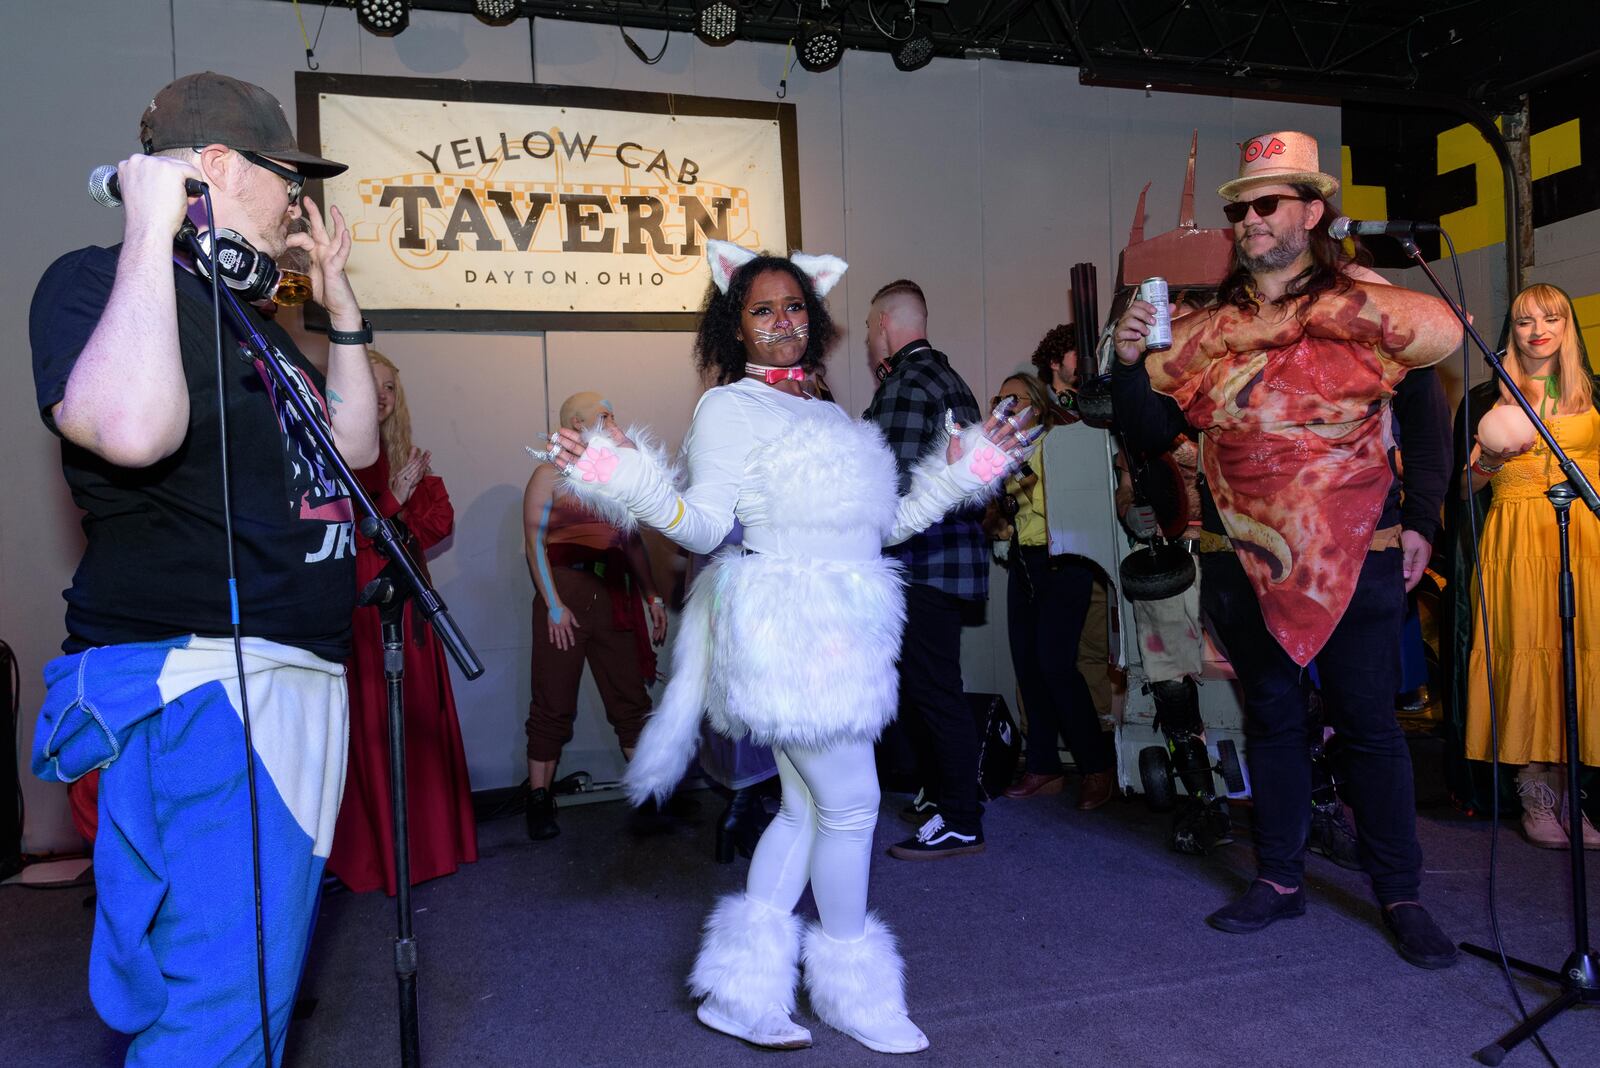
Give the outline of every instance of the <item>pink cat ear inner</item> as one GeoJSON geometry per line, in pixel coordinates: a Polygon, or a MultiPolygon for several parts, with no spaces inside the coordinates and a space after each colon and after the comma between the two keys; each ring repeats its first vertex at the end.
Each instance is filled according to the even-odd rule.
{"type": "Polygon", "coordinates": [[[796,251],[791,254],[790,258],[793,263],[810,278],[818,297],[824,297],[838,282],[848,268],[847,263],[838,257],[831,255],[821,255],[815,256],[796,251]]]}
{"type": "Polygon", "coordinates": [[[715,239],[707,241],[707,257],[713,280],[720,292],[727,293],[732,274],[740,267],[759,256],[758,252],[733,243],[715,239]]]}

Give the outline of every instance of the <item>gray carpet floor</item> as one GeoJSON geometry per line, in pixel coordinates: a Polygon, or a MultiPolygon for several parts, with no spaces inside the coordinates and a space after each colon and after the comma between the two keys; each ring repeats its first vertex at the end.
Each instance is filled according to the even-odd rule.
{"type": "MultiPolygon", "coordinates": [[[[1308,915],[1247,937],[1214,932],[1201,919],[1240,890],[1253,870],[1246,836],[1205,859],[1172,854],[1164,846],[1164,820],[1131,801],[1086,814],[1071,808],[1069,796],[995,803],[986,821],[987,853],[934,864],[874,859],[872,901],[903,940],[912,1013],[933,1042],[921,1065],[1313,1066],[1460,1065],[1516,1019],[1508,988],[1497,966],[1467,956],[1443,973],[1404,964],[1387,940],[1363,876],[1310,857],[1308,915]]],[[[480,825],[481,861],[415,890],[424,1064],[578,1066],[804,1064],[829,1067],[886,1062],[800,1010],[817,1041],[809,1052],[761,1052],[698,1025],[684,984],[701,920],[716,895],[740,888],[747,862],[718,866],[711,857],[718,798],[700,793],[701,814],[659,837],[632,838],[620,803],[566,808],[559,839],[530,844],[515,816],[480,825]]],[[[0,898],[0,1065],[119,1064],[124,1041],[97,1021],[84,981],[92,918],[84,890],[4,889],[0,898]]],[[[316,1006],[292,1031],[285,1063],[304,1066],[398,1063],[392,900],[335,891],[324,899],[304,993],[316,1006]]],[[[1571,945],[1566,854],[1531,849],[1507,823],[1500,836],[1500,922],[1509,953],[1556,967],[1571,945]]],[[[1487,942],[1488,822],[1428,812],[1419,821],[1427,865],[1425,899],[1454,938],[1487,942]]],[[[1555,1056],[1568,1068],[1600,1064],[1600,1006],[1571,1011],[1544,1033],[1555,1056]]],[[[877,834],[883,849],[907,831],[895,814],[904,799],[888,796],[877,834]]],[[[1530,1008],[1544,1001],[1551,988],[1528,980],[1517,984],[1530,1008]]],[[[1600,855],[1591,854],[1590,898],[1600,906],[1600,855]]],[[[1509,1066],[1542,1064],[1529,1044],[1507,1059],[1509,1066]]]]}

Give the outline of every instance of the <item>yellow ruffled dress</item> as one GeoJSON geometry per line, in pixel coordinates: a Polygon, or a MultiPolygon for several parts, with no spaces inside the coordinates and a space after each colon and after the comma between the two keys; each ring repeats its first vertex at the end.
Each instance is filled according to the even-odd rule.
{"type": "MultiPolygon", "coordinates": [[[[1564,761],[1561,621],[1557,609],[1559,544],[1555,513],[1544,492],[1564,478],[1541,439],[1532,450],[1507,462],[1491,481],[1493,496],[1479,540],[1498,717],[1500,757],[1507,764],[1564,761]]],[[[1571,507],[1570,548],[1576,603],[1575,637],[1581,761],[1587,765],[1600,766],[1600,523],[1579,501],[1571,507]]],[[[1473,621],[1466,745],[1469,758],[1488,761],[1492,752],[1487,682],[1484,673],[1483,607],[1475,594],[1472,600],[1473,621]]],[[[1590,479],[1600,482],[1600,413],[1594,410],[1547,419],[1553,436],[1590,479]]]]}

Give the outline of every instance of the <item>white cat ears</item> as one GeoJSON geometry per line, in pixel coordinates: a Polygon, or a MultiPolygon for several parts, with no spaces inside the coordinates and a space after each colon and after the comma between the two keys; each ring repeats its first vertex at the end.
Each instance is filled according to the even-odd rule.
{"type": "MultiPolygon", "coordinates": [[[[761,253],[730,242],[713,239],[707,241],[707,256],[713,280],[720,292],[726,294],[732,274],[745,264],[758,257],[761,253]]],[[[790,257],[791,262],[809,277],[819,298],[824,297],[839,281],[847,269],[846,261],[832,255],[815,256],[795,251],[790,257]]]]}

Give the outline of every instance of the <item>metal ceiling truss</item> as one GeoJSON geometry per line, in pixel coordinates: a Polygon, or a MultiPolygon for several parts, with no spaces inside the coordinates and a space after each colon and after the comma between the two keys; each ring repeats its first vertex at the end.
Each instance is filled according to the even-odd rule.
{"type": "MultiPolygon", "coordinates": [[[[1144,72],[1151,84],[1210,85],[1214,93],[1233,83],[1240,95],[1340,96],[1353,92],[1430,92],[1501,105],[1564,68],[1587,69],[1600,57],[1600,3],[1578,0],[1553,23],[1549,0],[726,0],[741,12],[738,39],[782,43],[796,39],[808,22],[837,28],[845,48],[890,52],[911,33],[912,21],[931,37],[935,55],[1058,64],[1079,67],[1086,81],[1105,81],[1105,70],[1144,72]]],[[[518,14],[693,34],[697,0],[514,0],[518,14]]],[[[410,0],[411,8],[472,13],[475,0],[410,0]]],[[[317,0],[302,0],[308,17],[317,0]]]]}

